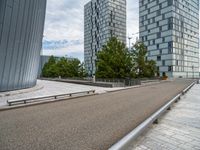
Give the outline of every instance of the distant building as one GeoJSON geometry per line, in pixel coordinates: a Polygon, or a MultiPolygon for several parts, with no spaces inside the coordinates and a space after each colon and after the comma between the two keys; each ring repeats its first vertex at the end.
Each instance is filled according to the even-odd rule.
{"type": "Polygon", "coordinates": [[[199,0],[139,0],[140,13],[139,11],[140,19],[140,41],[144,42],[148,49],[148,59],[156,60],[161,76],[164,71],[169,77],[195,77],[199,76],[199,0]]]}
{"type": "Polygon", "coordinates": [[[45,15],[46,7],[46,0],[0,0],[0,91],[9,91],[26,88],[33,87],[36,83],[37,76],[39,64],[40,54],[42,43],[44,24],[45,15]]]}
{"type": "Polygon", "coordinates": [[[86,70],[87,70],[89,75],[91,75],[95,73],[96,69],[96,54],[109,39],[110,38],[115,36],[116,37],[123,42],[126,43],[126,0],[92,0],[86,4],[84,8],[84,57],[86,70]]]}

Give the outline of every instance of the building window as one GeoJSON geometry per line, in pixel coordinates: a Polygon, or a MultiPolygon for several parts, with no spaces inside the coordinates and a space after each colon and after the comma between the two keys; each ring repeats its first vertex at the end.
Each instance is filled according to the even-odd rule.
{"type": "Polygon", "coordinates": [[[179,64],[178,60],[176,60],[176,66],[180,65],[179,64]]]}
{"type": "Polygon", "coordinates": [[[157,49],[159,49],[159,44],[157,44],[157,49]]]}
{"type": "Polygon", "coordinates": [[[169,24],[168,25],[168,30],[172,30],[173,28],[173,24],[171,23],[169,24]]]}
{"type": "Polygon", "coordinates": [[[160,33],[162,31],[162,27],[159,27],[160,33]]]}
{"type": "Polygon", "coordinates": [[[165,38],[163,36],[162,41],[165,42],[165,38]]]}
{"type": "Polygon", "coordinates": [[[171,54],[172,52],[173,46],[173,42],[168,42],[168,50],[169,52],[167,53],[171,54]]]}
{"type": "Polygon", "coordinates": [[[162,66],[165,66],[165,60],[162,61],[162,66]]]}
{"type": "Polygon", "coordinates": [[[161,11],[159,9],[157,12],[157,16],[161,15],[161,11]]]}
{"type": "Polygon", "coordinates": [[[165,18],[165,14],[162,15],[163,21],[165,18]]]}
{"type": "Polygon", "coordinates": [[[159,20],[157,23],[157,27],[159,27],[159,20]]]}
{"type": "Polygon", "coordinates": [[[157,38],[160,38],[161,37],[161,33],[159,31],[157,34],[157,38]]]}
{"type": "Polygon", "coordinates": [[[159,73],[160,68],[161,67],[157,66],[157,70],[159,73]]]}
{"type": "Polygon", "coordinates": [[[173,0],[168,0],[168,6],[174,5],[173,4],[173,0]]]}
{"type": "Polygon", "coordinates": [[[169,30],[173,29],[173,18],[171,17],[172,18],[168,18],[168,28],[169,30]]]}
{"type": "Polygon", "coordinates": [[[151,56],[151,54],[149,50],[148,52],[148,56],[151,56]]]}
{"type": "Polygon", "coordinates": [[[157,61],[161,61],[161,56],[157,56],[157,61]]]}
{"type": "Polygon", "coordinates": [[[168,71],[171,72],[173,71],[172,67],[173,68],[172,66],[168,66],[168,71]]]}
{"type": "Polygon", "coordinates": [[[152,18],[152,23],[155,23],[155,18],[152,18]]]}

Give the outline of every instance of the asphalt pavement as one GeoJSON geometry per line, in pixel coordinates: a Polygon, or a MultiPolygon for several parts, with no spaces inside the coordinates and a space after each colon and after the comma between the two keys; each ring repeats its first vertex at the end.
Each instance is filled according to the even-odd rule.
{"type": "Polygon", "coordinates": [[[51,103],[16,109],[4,111],[0,111],[0,149],[3,150],[102,150],[107,149],[132,130],[139,124],[189,85],[193,82],[190,80],[177,80],[170,82],[166,82],[154,85],[144,87],[129,89],[121,91],[74,99],[70,100],[51,103]]]}

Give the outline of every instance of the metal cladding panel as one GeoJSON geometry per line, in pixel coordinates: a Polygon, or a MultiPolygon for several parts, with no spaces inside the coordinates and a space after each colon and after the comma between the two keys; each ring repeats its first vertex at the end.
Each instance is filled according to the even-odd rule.
{"type": "Polygon", "coordinates": [[[0,91],[8,91],[26,88],[33,87],[36,83],[37,76],[39,65],[41,46],[42,48],[42,40],[44,27],[44,23],[46,7],[46,0],[0,0],[0,91]]]}

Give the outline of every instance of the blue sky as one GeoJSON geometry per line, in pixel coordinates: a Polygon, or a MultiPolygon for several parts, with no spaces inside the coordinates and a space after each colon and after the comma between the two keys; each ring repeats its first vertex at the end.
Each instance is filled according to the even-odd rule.
{"type": "MultiPolygon", "coordinates": [[[[49,55],[64,56],[66,55],[70,57],[76,57],[83,61],[84,51],[83,39],[84,35],[84,22],[83,18],[84,6],[89,0],[47,0],[47,8],[45,26],[44,35],[43,50],[42,54],[45,55],[49,55]]],[[[127,36],[138,32],[139,28],[138,29],[139,11],[138,13],[139,6],[138,1],[140,0],[127,0],[127,36]]],[[[134,39],[136,38],[135,36],[134,39]]]]}

